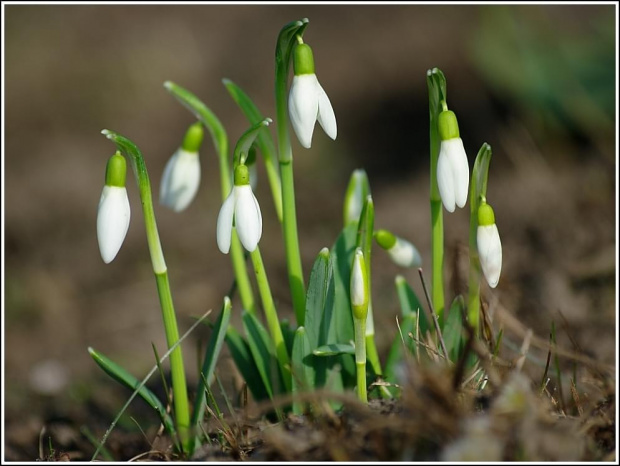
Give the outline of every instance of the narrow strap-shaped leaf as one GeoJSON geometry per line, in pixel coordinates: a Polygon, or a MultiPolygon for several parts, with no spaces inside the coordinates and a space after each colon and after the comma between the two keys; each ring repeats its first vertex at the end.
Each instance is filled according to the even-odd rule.
{"type": "Polygon", "coordinates": [[[330,356],[344,354],[355,354],[355,349],[354,345],[347,343],[334,343],[321,346],[313,350],[313,354],[316,356],[330,356]]]}
{"type": "MultiPolygon", "coordinates": [[[[114,379],[131,390],[134,390],[140,386],[140,381],[119,365],[99,352],[92,348],[88,348],[89,353],[95,362],[109,375],[114,379]]],[[[155,394],[143,385],[138,391],[138,395],[148,403],[159,415],[164,426],[170,435],[174,437],[175,431],[174,424],[165,407],[155,394]]]]}
{"type": "Polygon", "coordinates": [[[444,320],[444,326],[442,330],[442,333],[448,354],[451,361],[454,362],[458,361],[464,343],[463,334],[463,317],[465,306],[463,297],[459,294],[454,300],[451,305],[448,315],[444,320]]]}
{"type": "Polygon", "coordinates": [[[328,249],[324,248],[319,253],[314,263],[310,276],[306,297],[306,316],[305,325],[307,337],[312,349],[327,343],[336,342],[336,336],[332,328],[332,323],[334,316],[334,280],[332,263],[330,259],[330,253],[328,249]]]}
{"type": "Polygon", "coordinates": [[[285,344],[286,348],[288,354],[292,354],[293,347],[295,335],[295,330],[287,319],[282,319],[280,322],[280,326],[285,344]]]}
{"type": "Polygon", "coordinates": [[[213,329],[213,334],[212,334],[207,347],[197,390],[192,419],[192,425],[196,427],[202,420],[204,415],[205,401],[205,381],[209,385],[213,382],[215,366],[223,345],[224,339],[226,335],[231,313],[231,302],[229,298],[225,297],[221,313],[213,329]]]}
{"type": "Polygon", "coordinates": [[[261,378],[267,391],[269,397],[273,399],[274,392],[273,377],[275,371],[277,371],[277,362],[275,358],[275,353],[268,332],[262,325],[254,315],[244,310],[242,314],[242,320],[249,348],[261,378]]]}
{"type": "Polygon", "coordinates": [[[251,352],[248,343],[234,327],[228,326],[225,339],[232,357],[245,382],[246,382],[251,393],[256,401],[266,400],[269,396],[251,352]]]}
{"type": "MultiPolygon", "coordinates": [[[[311,363],[306,359],[311,356],[309,343],[305,329],[302,325],[296,330],[293,344],[293,348],[291,361],[292,367],[292,391],[293,395],[308,391],[314,387],[314,374],[311,363]]],[[[296,400],[293,404],[293,412],[296,414],[303,414],[305,403],[296,400]]]]}
{"type": "Polygon", "coordinates": [[[357,230],[357,225],[352,223],[345,227],[342,231],[331,250],[331,257],[333,266],[334,284],[334,309],[333,332],[330,327],[330,335],[329,342],[344,342],[354,340],[354,330],[352,313],[350,309],[350,283],[351,267],[355,246],[357,230]]]}
{"type": "Polygon", "coordinates": [[[418,309],[420,310],[419,317],[420,334],[425,335],[428,330],[434,331],[430,323],[428,317],[423,308],[420,301],[415,293],[402,275],[398,275],[395,280],[395,284],[401,308],[402,316],[405,317],[410,314],[415,314],[418,309]]]}

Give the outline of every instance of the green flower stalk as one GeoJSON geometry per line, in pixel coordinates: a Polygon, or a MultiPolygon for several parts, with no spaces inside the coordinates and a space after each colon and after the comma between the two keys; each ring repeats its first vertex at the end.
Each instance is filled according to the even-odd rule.
{"type": "Polygon", "coordinates": [[[176,212],[180,212],[186,209],[193,200],[199,188],[201,176],[201,170],[199,156],[199,151],[204,135],[203,125],[199,122],[196,122],[189,127],[184,138],[182,145],[169,160],[164,170],[160,187],[160,203],[170,208],[176,212]]]}
{"type": "MultiPolygon", "coordinates": [[[[229,164],[228,139],[225,129],[215,114],[196,96],[187,90],[170,81],[166,81],[163,86],[183,105],[195,115],[210,132],[219,161],[222,200],[226,200],[230,193],[232,178],[229,164]]],[[[234,229],[232,235],[230,249],[232,265],[243,308],[255,314],[256,310],[256,305],[246,266],[246,261],[241,244],[234,229]]]]}
{"type": "Polygon", "coordinates": [[[356,246],[361,248],[364,258],[365,264],[366,282],[368,297],[368,309],[366,321],[365,336],[366,342],[367,356],[373,370],[376,375],[382,375],[382,371],[378,353],[374,338],[375,333],[374,324],[372,300],[371,271],[371,256],[374,222],[374,201],[369,193],[365,198],[359,220],[356,242],[356,246]]]}
{"type": "MultiPolygon", "coordinates": [[[[109,130],[102,130],[103,134],[117,145],[119,151],[124,153],[130,158],[138,185],[145,222],[147,239],[161,306],[167,343],[169,348],[176,344],[179,339],[179,334],[168,277],[167,268],[159,238],[154,212],[149,178],[143,156],[135,144],[122,136],[109,130]]],[[[181,347],[177,346],[170,355],[175,420],[183,451],[187,452],[191,451],[192,439],[189,431],[190,417],[183,359],[181,347]]]]}
{"type": "Polygon", "coordinates": [[[440,146],[440,139],[438,125],[438,120],[441,109],[441,102],[446,100],[446,80],[442,72],[437,67],[427,71],[427,83],[429,94],[430,140],[430,198],[432,235],[431,236],[432,270],[431,297],[435,311],[441,320],[445,305],[443,281],[443,268],[444,246],[443,219],[442,202],[437,181],[437,168],[440,146]]]}
{"type": "Polygon", "coordinates": [[[294,188],[293,161],[291,145],[287,122],[287,88],[291,57],[293,48],[296,42],[296,37],[301,37],[308,23],[306,19],[285,24],[278,37],[275,55],[275,83],[276,117],[279,153],[280,172],[282,185],[283,229],[288,274],[294,310],[298,326],[303,326],[305,318],[305,284],[301,262],[297,226],[294,188]]]}
{"type": "Polygon", "coordinates": [[[468,288],[469,286],[468,299],[468,319],[470,324],[477,334],[480,330],[480,279],[482,272],[481,268],[477,242],[478,222],[478,212],[482,199],[485,199],[487,190],[488,174],[492,151],[489,144],[484,143],[477,154],[472,173],[470,187],[470,220],[469,243],[469,257],[470,267],[468,288]]]}
{"type": "Polygon", "coordinates": [[[350,285],[351,307],[354,319],[355,341],[355,355],[357,379],[357,390],[359,399],[363,402],[367,404],[366,369],[366,322],[368,314],[369,300],[368,279],[363,251],[359,246],[355,251],[352,268],[350,285]]]}
{"type": "Polygon", "coordinates": [[[266,318],[287,391],[291,392],[292,380],[290,369],[290,360],[284,340],[268,280],[258,245],[262,234],[262,217],[258,202],[252,191],[249,168],[245,164],[250,153],[252,145],[260,130],[270,124],[272,120],[267,118],[252,127],[242,135],[235,148],[233,159],[234,167],[234,187],[221,208],[217,223],[217,236],[218,246],[222,253],[227,253],[230,246],[230,240],[234,225],[243,246],[250,253],[266,318]]]}

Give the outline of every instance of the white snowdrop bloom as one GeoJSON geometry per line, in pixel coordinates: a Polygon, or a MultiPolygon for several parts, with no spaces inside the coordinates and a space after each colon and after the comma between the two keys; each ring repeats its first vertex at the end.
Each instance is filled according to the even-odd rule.
{"type": "Polygon", "coordinates": [[[125,186],[126,172],[126,163],[124,157],[117,153],[109,159],[106,172],[106,182],[99,201],[97,219],[97,238],[102,259],[106,264],[111,262],[116,256],[124,241],[130,222],[130,206],[125,186]]]}
{"type": "Polygon", "coordinates": [[[200,183],[201,174],[199,156],[197,152],[189,152],[179,148],[167,163],[164,171],[160,188],[160,203],[170,208],[176,212],[180,212],[187,208],[197,193],[200,183]]]}
{"type": "Polygon", "coordinates": [[[306,44],[298,44],[294,51],[294,76],[290,90],[288,102],[289,116],[294,130],[302,146],[306,148],[310,148],[316,120],[329,137],[335,140],[337,136],[337,126],[334,112],[330,100],[320,84],[315,74],[313,57],[311,48],[306,44]]]}
{"type": "Polygon", "coordinates": [[[477,247],[481,266],[483,273],[490,287],[495,288],[497,285],[500,277],[502,264],[502,246],[498,230],[495,221],[493,209],[483,200],[478,210],[477,247]]]}
{"type": "Polygon", "coordinates": [[[198,150],[203,138],[203,131],[202,126],[199,122],[191,125],[186,134],[182,147],[178,149],[168,161],[164,170],[160,187],[160,203],[170,208],[176,212],[180,212],[187,208],[194,198],[200,185],[201,173],[199,155],[198,150]]]}
{"type": "Polygon", "coordinates": [[[401,267],[420,267],[422,264],[422,259],[416,247],[408,241],[401,238],[397,237],[396,242],[392,248],[387,251],[394,262],[401,267]]]}
{"type": "Polygon", "coordinates": [[[437,165],[437,182],[440,195],[445,209],[450,212],[454,212],[456,206],[463,208],[467,201],[469,182],[469,167],[467,157],[462,140],[459,136],[458,124],[454,113],[446,110],[440,113],[438,123],[441,142],[437,165]]]}
{"type": "Polygon", "coordinates": [[[234,187],[222,206],[217,219],[217,241],[218,247],[222,253],[227,254],[230,249],[232,230],[234,224],[239,238],[244,248],[250,252],[255,251],[262,234],[262,217],[258,202],[249,183],[249,172],[247,166],[240,165],[235,169],[234,180],[234,187]]]}
{"type": "Polygon", "coordinates": [[[422,264],[422,259],[420,254],[416,247],[410,242],[402,238],[398,237],[386,230],[380,229],[375,232],[374,236],[378,244],[387,252],[394,263],[402,267],[410,268],[411,267],[420,267],[422,264]]]}

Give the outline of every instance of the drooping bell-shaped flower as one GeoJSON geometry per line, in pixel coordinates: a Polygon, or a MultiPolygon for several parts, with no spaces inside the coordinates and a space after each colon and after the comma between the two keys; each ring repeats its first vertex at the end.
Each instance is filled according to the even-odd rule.
{"type": "Polygon", "coordinates": [[[259,205],[250,185],[249,170],[246,165],[241,164],[236,167],[234,175],[234,186],[221,208],[217,221],[217,241],[218,247],[222,253],[227,254],[230,250],[232,230],[234,225],[239,238],[244,248],[251,253],[255,250],[262,235],[262,218],[259,205]]]}
{"type": "Polygon", "coordinates": [[[294,51],[294,76],[290,90],[288,102],[289,114],[293,128],[302,146],[310,149],[315,125],[317,120],[327,135],[335,140],[337,136],[337,126],[334,112],[330,100],[318,81],[315,72],[312,50],[306,43],[296,44],[294,51]]]}
{"type": "Polygon", "coordinates": [[[467,156],[460,136],[456,116],[452,111],[444,110],[438,116],[438,126],[441,142],[437,165],[437,180],[439,192],[445,209],[450,212],[454,212],[456,206],[463,208],[467,202],[469,182],[469,168],[467,156]]]}
{"type": "Polygon", "coordinates": [[[387,230],[382,229],[376,231],[374,235],[377,242],[389,255],[394,263],[402,267],[420,267],[422,264],[422,260],[420,254],[415,246],[410,242],[402,238],[396,236],[387,230]]]}
{"type": "Polygon", "coordinates": [[[496,224],[493,210],[489,204],[483,199],[478,210],[477,246],[481,267],[484,275],[490,287],[494,289],[497,285],[500,277],[502,264],[502,246],[498,230],[496,224]]]}
{"type": "Polygon", "coordinates": [[[195,196],[199,188],[201,175],[199,155],[199,150],[204,136],[204,132],[201,122],[196,122],[190,126],[184,138],[182,145],[173,155],[167,163],[163,173],[160,189],[160,203],[170,208],[176,212],[180,212],[187,208],[195,196]]]}
{"type": "Polygon", "coordinates": [[[106,169],[105,184],[98,206],[97,223],[97,238],[102,259],[106,264],[111,262],[116,256],[124,241],[130,222],[130,206],[125,186],[126,176],[126,162],[124,157],[118,152],[108,160],[106,169]]]}

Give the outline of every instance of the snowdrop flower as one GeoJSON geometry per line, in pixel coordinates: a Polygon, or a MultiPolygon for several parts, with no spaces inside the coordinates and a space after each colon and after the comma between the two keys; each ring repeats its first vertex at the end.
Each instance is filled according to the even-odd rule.
{"type": "Polygon", "coordinates": [[[246,165],[238,165],[235,170],[234,177],[234,187],[222,206],[217,219],[217,241],[218,247],[222,253],[227,254],[230,248],[233,223],[236,228],[240,240],[245,249],[250,252],[255,251],[262,234],[262,218],[259,205],[250,185],[249,170],[246,165]]]}
{"type": "Polygon", "coordinates": [[[369,296],[367,282],[367,274],[364,256],[362,249],[358,247],[355,251],[351,275],[350,286],[350,296],[354,319],[366,319],[369,305],[369,296]]]}
{"type": "Polygon", "coordinates": [[[335,140],[337,136],[337,126],[333,108],[327,95],[321,86],[315,74],[314,62],[311,48],[306,44],[301,43],[296,45],[294,52],[294,76],[290,90],[288,102],[290,120],[301,145],[306,148],[310,148],[315,124],[317,120],[329,137],[335,140]]]}
{"type": "Polygon", "coordinates": [[[377,242],[389,255],[393,261],[393,262],[402,267],[420,267],[422,264],[422,259],[417,249],[413,244],[406,240],[396,236],[387,230],[382,229],[375,232],[374,235],[377,242]]]}
{"type": "Polygon", "coordinates": [[[438,125],[441,142],[437,165],[437,181],[440,194],[445,209],[450,212],[454,212],[455,208],[455,204],[462,208],[466,203],[468,194],[469,180],[469,168],[467,156],[461,139],[459,135],[458,123],[455,115],[452,111],[444,110],[439,114],[438,125]]]}
{"type": "Polygon", "coordinates": [[[97,238],[102,259],[106,264],[111,262],[115,257],[123,244],[130,222],[130,206],[125,186],[126,176],[126,162],[124,157],[118,152],[107,161],[105,183],[98,207],[97,224],[97,238]]]}
{"type": "Polygon", "coordinates": [[[478,212],[477,245],[481,267],[485,277],[490,287],[494,288],[497,286],[500,276],[502,264],[502,247],[497,227],[495,223],[495,219],[493,210],[489,204],[483,199],[479,207],[478,212]]]}
{"type": "Polygon", "coordinates": [[[197,193],[200,183],[201,174],[199,156],[198,151],[202,142],[204,133],[201,122],[198,122],[190,126],[186,134],[182,145],[174,154],[167,163],[163,173],[160,189],[160,203],[170,208],[176,212],[180,212],[187,208],[197,193]]]}

